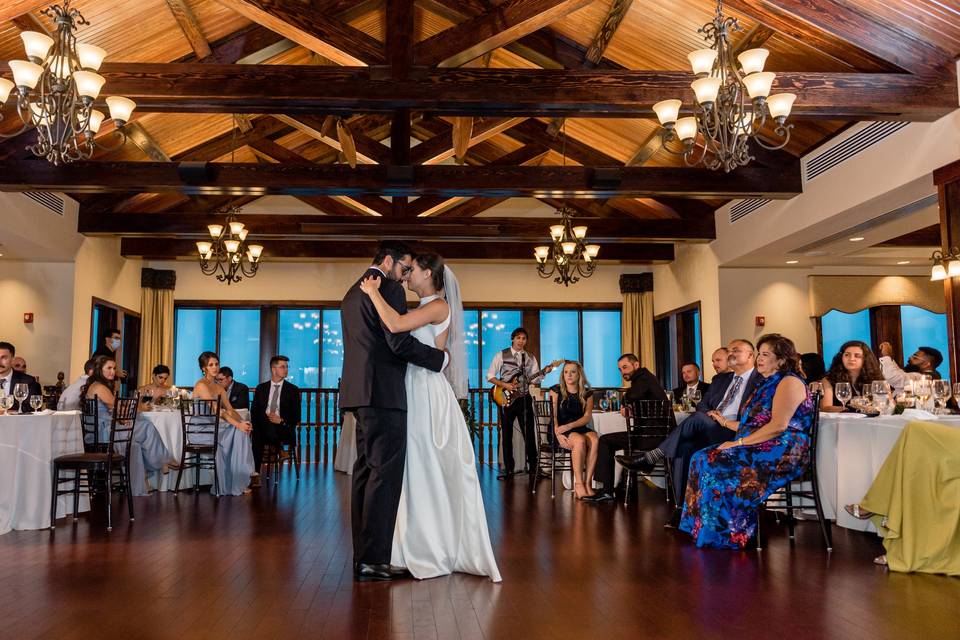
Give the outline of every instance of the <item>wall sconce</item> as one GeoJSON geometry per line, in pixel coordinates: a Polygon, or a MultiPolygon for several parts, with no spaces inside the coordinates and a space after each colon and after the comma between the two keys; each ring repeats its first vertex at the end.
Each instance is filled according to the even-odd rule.
{"type": "Polygon", "coordinates": [[[954,247],[950,249],[949,253],[945,254],[940,250],[934,251],[931,257],[933,264],[931,272],[931,281],[941,281],[946,279],[960,276],[960,249],[954,247]]]}

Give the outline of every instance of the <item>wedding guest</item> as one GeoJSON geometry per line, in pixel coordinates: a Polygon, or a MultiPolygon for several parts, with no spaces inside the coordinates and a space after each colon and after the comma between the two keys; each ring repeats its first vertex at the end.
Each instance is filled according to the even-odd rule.
{"type": "MultiPolygon", "coordinates": [[[[27,384],[29,389],[29,396],[42,395],[42,390],[38,382],[32,376],[15,370],[12,365],[16,354],[15,346],[3,340],[0,344],[0,395],[13,395],[16,384],[27,384]]],[[[23,413],[32,413],[32,408],[27,401],[20,403],[19,410],[23,413]]]]}
{"type": "Polygon", "coordinates": [[[270,359],[271,379],[258,385],[255,391],[252,407],[254,472],[251,486],[256,487],[260,486],[260,472],[265,444],[277,447],[284,443],[292,447],[296,445],[296,431],[301,419],[301,404],[299,388],[287,380],[289,359],[282,355],[276,355],[270,359]]]}
{"type": "Polygon", "coordinates": [[[241,382],[235,380],[232,368],[228,366],[222,366],[215,382],[225,389],[232,405],[236,409],[249,409],[250,405],[250,400],[249,387],[241,382]]]}
{"type": "Polygon", "coordinates": [[[160,364],[153,368],[152,373],[152,379],[151,383],[141,386],[138,390],[142,403],[145,407],[150,405],[166,395],[171,390],[170,379],[170,369],[166,365],[160,364]]]}
{"type": "MultiPolygon", "coordinates": [[[[618,367],[625,382],[629,382],[630,386],[624,394],[621,413],[625,413],[630,406],[641,400],[667,400],[666,393],[658,380],[647,368],[643,367],[635,354],[625,353],[618,360],[618,367]]],[[[601,491],[592,496],[591,500],[600,502],[614,499],[615,456],[618,451],[626,449],[628,444],[628,435],[625,430],[606,434],[600,437],[597,449],[597,461],[595,479],[603,485],[601,491]]]]}
{"type": "Polygon", "coordinates": [[[862,501],[856,505],[848,505],[844,508],[854,517],[872,520],[882,537],[886,554],[874,558],[874,563],[888,566],[892,571],[933,573],[960,576],[960,493],[956,491],[957,471],[960,467],[960,430],[940,424],[916,421],[906,425],[862,501]]]}
{"type": "Polygon", "coordinates": [[[550,365],[539,371],[536,356],[525,350],[528,340],[528,333],[522,326],[512,330],[510,346],[496,353],[487,371],[487,380],[493,385],[510,392],[524,393],[503,408],[497,403],[500,427],[500,445],[503,464],[497,478],[503,481],[516,473],[523,473],[514,469],[513,432],[515,421],[519,425],[525,444],[525,451],[529,470],[533,474],[537,468],[537,450],[536,433],[532,399],[526,389],[521,389],[517,381],[521,376],[526,385],[534,384],[554,369],[550,365]]]}
{"type": "Polygon", "coordinates": [[[800,356],[800,374],[808,384],[821,381],[826,375],[825,363],[822,357],[819,353],[813,352],[805,353],[800,356]]]}
{"type": "MultiPolygon", "coordinates": [[[[103,332],[102,337],[102,344],[95,350],[91,356],[92,359],[98,356],[102,356],[112,358],[115,362],[119,363],[119,352],[122,342],[120,329],[114,328],[110,328],[103,332]]],[[[127,372],[119,368],[116,378],[123,380],[127,377],[127,372]]]]}
{"type": "Polygon", "coordinates": [[[711,359],[712,365],[715,371],[715,376],[725,373],[729,371],[729,366],[728,361],[729,353],[726,347],[720,347],[713,352],[711,359]]]}
{"type": "Polygon", "coordinates": [[[934,379],[940,379],[940,375],[937,369],[943,361],[943,356],[941,352],[933,347],[923,346],[919,347],[917,351],[909,357],[906,366],[901,369],[893,359],[893,348],[889,342],[882,342],[878,348],[880,354],[879,363],[884,376],[896,393],[901,392],[908,380],[915,379],[928,375],[934,379]]]}
{"type": "Polygon", "coordinates": [[[241,495],[251,492],[249,487],[254,469],[253,449],[250,434],[253,429],[251,423],[242,419],[233,408],[224,388],[215,382],[219,369],[219,359],[216,353],[206,351],[199,356],[198,361],[203,377],[195,383],[193,396],[194,400],[213,400],[220,399],[220,413],[219,438],[216,450],[216,459],[219,477],[219,494],[215,485],[211,487],[211,492],[217,495],[241,495]]]}
{"type": "Polygon", "coordinates": [[[80,376],[62,392],[58,401],[57,408],[60,411],[69,411],[80,410],[81,389],[93,371],[95,361],[92,358],[84,363],[84,373],[80,376]]]}
{"type": "Polygon", "coordinates": [[[24,358],[17,356],[12,360],[12,365],[13,370],[25,374],[27,371],[27,364],[24,358]]]}
{"type": "Polygon", "coordinates": [[[700,379],[700,367],[695,363],[686,363],[680,368],[681,384],[677,387],[673,389],[673,395],[674,401],[679,403],[686,396],[695,390],[700,392],[701,398],[708,390],[710,385],[700,379]]]}
{"type": "Polygon", "coordinates": [[[572,452],[572,462],[575,494],[579,500],[594,495],[592,487],[597,458],[599,436],[590,428],[594,401],[581,365],[577,362],[568,361],[564,365],[561,375],[561,383],[551,388],[554,420],[554,431],[559,445],[572,452]]]}
{"type": "MultiPolygon", "coordinates": [[[[118,444],[116,452],[128,455],[131,490],[134,496],[148,495],[152,490],[147,479],[148,475],[164,470],[164,465],[175,460],[164,444],[154,424],[148,420],[138,417],[134,424],[129,451],[125,451],[118,444]]],[[[114,390],[117,366],[114,360],[106,356],[98,356],[93,359],[93,366],[91,374],[81,389],[81,398],[97,400],[98,437],[101,444],[109,444],[112,415],[116,401],[114,390]]]]}
{"type": "Polygon", "coordinates": [[[698,547],[744,548],[755,532],[759,505],[769,496],[800,475],[810,460],[810,430],[815,408],[807,386],[797,373],[798,357],[792,341],[778,334],[767,334],[758,340],[756,367],[763,379],[756,388],[743,413],[735,439],[697,452],[692,458],[680,529],[690,533],[698,547]]]}
{"type": "Polygon", "coordinates": [[[861,341],[853,340],[844,343],[833,359],[830,367],[823,381],[823,395],[820,405],[820,410],[827,412],[843,412],[843,404],[835,397],[835,388],[838,383],[845,382],[850,384],[852,393],[856,395],[866,386],[869,392],[869,385],[874,381],[883,381],[884,377],[877,359],[867,344],[861,341]]]}
{"type": "Polygon", "coordinates": [[[664,458],[669,458],[672,472],[671,479],[677,501],[677,505],[665,527],[675,529],[679,527],[683,497],[686,491],[690,460],[695,453],[703,448],[731,440],[734,436],[747,401],[762,378],[755,368],[755,350],[753,344],[745,339],[738,339],[731,342],[727,349],[730,371],[716,376],[694,412],[684,420],[654,449],[631,456],[617,456],[618,460],[628,469],[648,473],[664,458]]]}

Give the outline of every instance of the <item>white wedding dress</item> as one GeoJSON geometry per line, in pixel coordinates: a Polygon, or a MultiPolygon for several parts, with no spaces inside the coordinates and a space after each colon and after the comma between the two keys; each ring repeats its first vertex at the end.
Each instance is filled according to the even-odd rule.
{"type": "MultiPolygon", "coordinates": [[[[407,455],[392,551],[391,565],[407,568],[415,578],[424,579],[460,572],[488,576],[496,583],[502,580],[493,554],[475,462],[474,448],[453,388],[444,374],[408,364],[405,381],[407,402],[407,455]]],[[[450,315],[440,325],[427,325],[414,330],[410,334],[425,345],[436,346],[436,339],[451,324],[450,315]]],[[[433,294],[420,300],[421,307],[439,297],[433,294]]]]}

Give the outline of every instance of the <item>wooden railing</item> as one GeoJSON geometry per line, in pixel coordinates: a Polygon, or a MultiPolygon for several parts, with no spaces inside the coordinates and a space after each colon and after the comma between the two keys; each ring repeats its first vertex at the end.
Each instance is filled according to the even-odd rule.
{"type": "MultiPolygon", "coordinates": [[[[338,388],[301,388],[301,422],[298,432],[302,463],[331,462],[336,454],[342,420],[340,413],[338,388]]],[[[469,406],[474,418],[477,429],[474,438],[474,446],[478,463],[496,465],[498,458],[500,431],[498,412],[487,388],[471,388],[469,392],[469,406]]],[[[605,392],[606,388],[595,391],[605,392]]]]}

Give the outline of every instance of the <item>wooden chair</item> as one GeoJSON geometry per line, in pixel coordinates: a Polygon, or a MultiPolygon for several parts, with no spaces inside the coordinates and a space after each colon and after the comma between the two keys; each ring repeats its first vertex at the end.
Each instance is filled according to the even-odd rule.
{"type": "Polygon", "coordinates": [[[757,549],[762,550],[765,545],[765,531],[761,526],[764,511],[769,508],[785,510],[789,537],[791,541],[795,539],[795,522],[794,511],[814,507],[827,552],[832,552],[832,536],[831,523],[824,516],[820,494],[817,469],[817,459],[820,411],[819,413],[820,394],[814,394],[813,398],[815,410],[810,431],[810,460],[800,477],[785,486],[782,490],[771,495],[761,506],[757,515],[757,549]]]}
{"type": "MultiPolygon", "coordinates": [[[[107,513],[107,532],[112,531],[112,497],[114,486],[114,474],[119,474],[119,489],[126,493],[129,521],[134,521],[133,505],[129,474],[129,457],[134,427],[138,410],[139,399],[135,396],[131,398],[120,398],[116,400],[110,426],[109,440],[101,449],[98,437],[89,445],[85,442],[83,453],[72,454],[56,457],[53,462],[53,481],[51,505],[51,529],[55,528],[57,504],[60,495],[72,494],[74,499],[73,519],[77,521],[80,491],[84,490],[91,496],[101,492],[105,494],[107,513]],[[60,488],[67,483],[71,484],[70,488],[60,488]],[[64,477],[63,472],[72,472],[68,475],[64,477]]],[[[88,403],[93,402],[92,416],[97,417],[96,399],[84,401],[84,413],[89,415],[88,403]]],[[[81,420],[85,434],[88,426],[81,420]]]]}
{"type": "Polygon", "coordinates": [[[531,491],[535,495],[540,473],[548,474],[551,479],[551,498],[555,497],[556,478],[558,472],[573,471],[572,462],[572,452],[561,447],[554,438],[553,427],[553,409],[551,400],[535,400],[533,403],[537,443],[538,459],[537,468],[530,471],[531,475],[531,491]]]}
{"type": "Polygon", "coordinates": [[[99,423],[99,402],[95,399],[81,399],[81,413],[80,418],[84,449],[85,452],[107,452],[108,444],[100,441],[100,436],[98,427],[99,423]]]}
{"type": "MultiPolygon", "coordinates": [[[[671,402],[665,400],[642,400],[634,403],[626,412],[627,434],[627,446],[625,453],[629,455],[655,447],[667,436],[674,425],[674,421],[671,402]]],[[[645,474],[649,477],[661,477],[665,479],[667,503],[677,504],[672,484],[669,459],[664,459],[651,473],[645,474]]],[[[628,505],[633,486],[636,482],[637,472],[624,469],[626,476],[624,499],[624,505],[628,505]]]]}
{"type": "Polygon", "coordinates": [[[219,397],[214,400],[195,399],[180,401],[181,423],[183,446],[174,491],[175,495],[179,491],[182,475],[185,469],[193,469],[195,474],[194,483],[194,491],[199,492],[201,469],[212,469],[214,476],[214,495],[219,496],[220,491],[217,461],[217,453],[219,445],[219,429],[221,402],[219,397]]]}
{"type": "Polygon", "coordinates": [[[268,444],[264,446],[262,462],[267,466],[267,477],[272,478],[279,475],[283,462],[285,461],[294,468],[296,477],[299,481],[300,475],[300,467],[301,461],[299,444],[295,442],[294,444],[282,443],[275,445],[268,444]]]}

